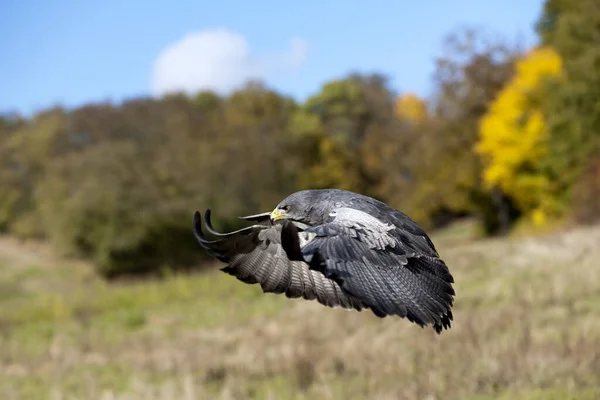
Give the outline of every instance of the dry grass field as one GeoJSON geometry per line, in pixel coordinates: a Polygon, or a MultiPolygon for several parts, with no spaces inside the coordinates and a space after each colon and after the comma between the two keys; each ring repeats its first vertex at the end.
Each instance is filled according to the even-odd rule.
{"type": "Polygon", "coordinates": [[[183,399],[453,399],[476,400],[499,399],[600,399],[600,226],[544,235],[476,241],[456,240],[467,228],[458,226],[433,238],[455,277],[457,295],[453,328],[440,335],[397,318],[378,319],[369,312],[360,313],[322,307],[315,303],[261,294],[259,287],[246,285],[222,273],[193,276],[170,276],[163,281],[111,284],[102,283],[84,263],[58,259],[45,246],[20,244],[6,238],[0,239],[0,395],[4,399],[183,399]]]}

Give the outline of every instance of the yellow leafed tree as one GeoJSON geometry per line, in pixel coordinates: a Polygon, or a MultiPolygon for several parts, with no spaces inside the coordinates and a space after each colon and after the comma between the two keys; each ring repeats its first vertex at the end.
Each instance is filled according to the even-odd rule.
{"type": "Polygon", "coordinates": [[[426,118],[427,114],[427,107],[424,101],[419,98],[416,94],[410,92],[398,97],[395,104],[395,111],[397,116],[401,118],[418,123],[422,121],[426,118]]]}
{"type": "Polygon", "coordinates": [[[550,48],[536,48],[517,63],[515,76],[500,93],[480,122],[480,139],[476,146],[476,150],[482,158],[484,167],[483,179],[488,188],[499,187],[505,193],[513,198],[522,211],[538,225],[543,225],[554,208],[554,200],[551,192],[550,181],[541,166],[547,151],[545,143],[547,132],[540,104],[543,99],[543,79],[553,79],[561,75],[561,60],[558,54],[550,48]]]}

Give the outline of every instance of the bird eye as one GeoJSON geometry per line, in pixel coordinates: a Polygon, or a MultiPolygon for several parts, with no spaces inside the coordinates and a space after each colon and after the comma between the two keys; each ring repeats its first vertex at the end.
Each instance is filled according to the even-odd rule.
{"type": "Polygon", "coordinates": [[[289,206],[287,205],[283,205],[285,206],[281,206],[280,209],[284,211],[288,211],[289,210],[289,206]]]}

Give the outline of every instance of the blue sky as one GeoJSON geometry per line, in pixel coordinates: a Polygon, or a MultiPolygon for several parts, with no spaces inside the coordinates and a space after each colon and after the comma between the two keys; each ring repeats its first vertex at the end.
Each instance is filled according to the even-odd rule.
{"type": "Polygon", "coordinates": [[[193,91],[204,87],[225,93],[249,78],[260,78],[277,90],[301,100],[318,91],[323,83],[353,71],[385,73],[389,75],[394,88],[400,91],[414,91],[424,96],[430,92],[435,57],[441,54],[443,39],[451,30],[464,25],[479,26],[515,41],[519,36],[528,46],[536,43],[533,25],[541,11],[543,0],[465,0],[377,1],[307,0],[303,2],[222,0],[216,1],[115,1],[20,0],[0,2],[0,51],[2,55],[0,79],[0,111],[16,111],[27,114],[55,104],[71,107],[94,101],[119,101],[131,97],[156,95],[175,90],[193,91]]]}

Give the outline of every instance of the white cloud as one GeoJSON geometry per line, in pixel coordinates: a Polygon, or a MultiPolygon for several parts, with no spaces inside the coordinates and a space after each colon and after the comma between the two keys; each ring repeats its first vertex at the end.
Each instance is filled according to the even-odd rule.
{"type": "Polygon", "coordinates": [[[289,48],[284,51],[262,56],[252,54],[248,40],[238,33],[223,29],[216,29],[197,32],[189,34],[165,48],[157,57],[153,66],[151,87],[154,95],[162,95],[169,92],[182,91],[188,93],[209,89],[222,93],[228,92],[238,87],[250,79],[261,79],[266,80],[276,74],[296,71],[305,63],[308,53],[308,45],[303,39],[294,38],[290,41],[289,48]]]}

